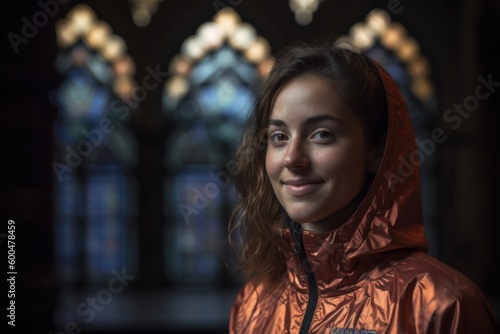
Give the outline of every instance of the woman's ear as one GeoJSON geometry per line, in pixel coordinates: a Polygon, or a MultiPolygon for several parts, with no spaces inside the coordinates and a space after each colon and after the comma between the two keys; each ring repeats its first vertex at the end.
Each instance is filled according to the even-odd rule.
{"type": "Polygon", "coordinates": [[[367,168],[369,172],[376,173],[378,170],[382,161],[382,160],[384,153],[386,140],[386,136],[384,136],[384,137],[377,146],[373,146],[369,149],[368,164],[367,168]]]}

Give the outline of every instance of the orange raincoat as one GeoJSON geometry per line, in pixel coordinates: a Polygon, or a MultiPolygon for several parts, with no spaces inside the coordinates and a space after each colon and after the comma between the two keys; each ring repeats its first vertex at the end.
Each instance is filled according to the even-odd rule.
{"type": "Polygon", "coordinates": [[[427,245],[422,222],[421,198],[418,153],[407,107],[394,81],[383,69],[379,67],[388,102],[389,123],[386,147],[380,168],[370,188],[356,211],[340,228],[328,233],[301,231],[297,223],[285,232],[285,236],[294,247],[287,262],[287,272],[275,289],[270,292],[250,282],[246,284],[237,296],[230,315],[230,333],[247,334],[292,333],[296,334],[315,333],[327,334],[410,333],[495,333],[495,319],[481,291],[464,275],[426,254],[427,245]]]}

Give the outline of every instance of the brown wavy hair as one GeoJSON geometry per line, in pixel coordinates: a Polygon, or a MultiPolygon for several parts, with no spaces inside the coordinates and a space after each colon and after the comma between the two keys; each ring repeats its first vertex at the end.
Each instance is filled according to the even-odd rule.
{"type": "Polygon", "coordinates": [[[328,80],[340,98],[362,119],[367,140],[372,144],[376,145],[382,142],[387,132],[387,106],[384,88],[376,67],[371,59],[349,45],[337,43],[329,46],[310,46],[303,44],[295,44],[277,55],[274,65],[268,77],[262,83],[258,91],[255,107],[249,119],[241,142],[234,158],[236,165],[233,181],[240,195],[239,200],[229,222],[229,241],[237,251],[240,268],[255,284],[262,283],[269,287],[278,282],[286,271],[286,259],[292,247],[283,239],[283,230],[289,227],[289,218],[276,197],[266,172],[265,157],[267,146],[266,132],[275,97],[283,86],[297,77],[307,75],[318,76],[328,80]]]}

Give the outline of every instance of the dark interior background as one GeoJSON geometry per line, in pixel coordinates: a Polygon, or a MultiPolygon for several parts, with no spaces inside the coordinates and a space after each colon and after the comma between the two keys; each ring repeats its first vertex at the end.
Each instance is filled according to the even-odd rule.
{"type": "MultiPolygon", "coordinates": [[[[16,220],[17,280],[16,284],[17,328],[36,328],[38,332],[65,332],[54,320],[54,312],[58,308],[60,287],[56,278],[53,243],[53,146],[52,127],[58,111],[48,100],[49,93],[59,85],[61,79],[54,66],[58,50],[54,27],[54,23],[81,1],[74,0],[60,6],[58,13],[26,44],[20,45],[18,54],[14,53],[7,37],[8,32],[20,33],[23,16],[29,17],[41,9],[37,1],[13,1],[3,4],[1,14],[2,35],[0,139],[1,150],[0,199],[1,233],[6,233],[7,220],[16,220]]],[[[494,91],[457,131],[449,132],[449,140],[438,147],[437,195],[439,220],[437,257],[466,274],[484,291],[499,317],[500,311],[498,282],[500,261],[497,245],[500,228],[498,221],[498,197],[500,162],[498,139],[500,92],[494,91]]],[[[500,2],[496,0],[414,0],[400,0],[401,13],[391,16],[393,21],[401,22],[420,43],[422,53],[429,58],[439,103],[435,126],[445,126],[440,123],[442,113],[474,92],[479,76],[487,77],[491,74],[495,82],[500,81],[500,2]]],[[[163,153],[161,143],[163,127],[158,110],[161,94],[155,90],[141,104],[141,109],[132,126],[139,145],[139,160],[137,178],[140,184],[138,221],[140,245],[140,279],[134,282],[130,292],[143,297],[142,302],[160,304],[172,296],[172,288],[163,282],[161,269],[154,256],[162,251],[162,240],[158,232],[162,223],[161,172],[157,159],[163,153]]],[[[171,58],[178,53],[182,42],[204,22],[211,20],[215,13],[213,1],[163,1],[147,27],[139,28],[132,21],[129,1],[84,1],[125,40],[130,54],[136,62],[136,79],[144,78],[146,65],[158,64],[165,70],[171,58]]],[[[309,39],[326,34],[345,35],[353,24],[363,20],[372,8],[387,9],[390,1],[346,1],[326,0],[321,4],[310,25],[302,27],[296,23],[287,1],[250,0],[232,1],[220,0],[226,5],[232,3],[243,21],[251,23],[259,34],[267,38],[274,54],[296,39],[309,39]]],[[[168,323],[152,322],[147,326],[125,322],[109,323],[101,328],[82,328],[87,331],[104,332],[145,331],[156,332],[223,332],[226,327],[203,329],[186,324],[180,329],[168,323]]],[[[204,303],[191,296],[190,303],[204,303]]],[[[6,248],[2,242],[2,254],[7,254],[6,248]]],[[[7,306],[2,296],[2,309],[7,306]]]]}

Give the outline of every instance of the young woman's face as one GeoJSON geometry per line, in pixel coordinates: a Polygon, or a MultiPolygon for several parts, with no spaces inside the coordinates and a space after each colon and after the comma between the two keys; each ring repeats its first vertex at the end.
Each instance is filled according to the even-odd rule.
{"type": "Polygon", "coordinates": [[[266,170],[277,198],[291,219],[302,224],[304,229],[326,232],[340,226],[354,210],[351,204],[363,187],[368,169],[372,170],[377,150],[367,147],[361,119],[351,111],[336,94],[331,84],[324,79],[316,76],[301,76],[287,83],[277,94],[270,115],[268,131],[268,145],[266,155],[266,170]]]}

